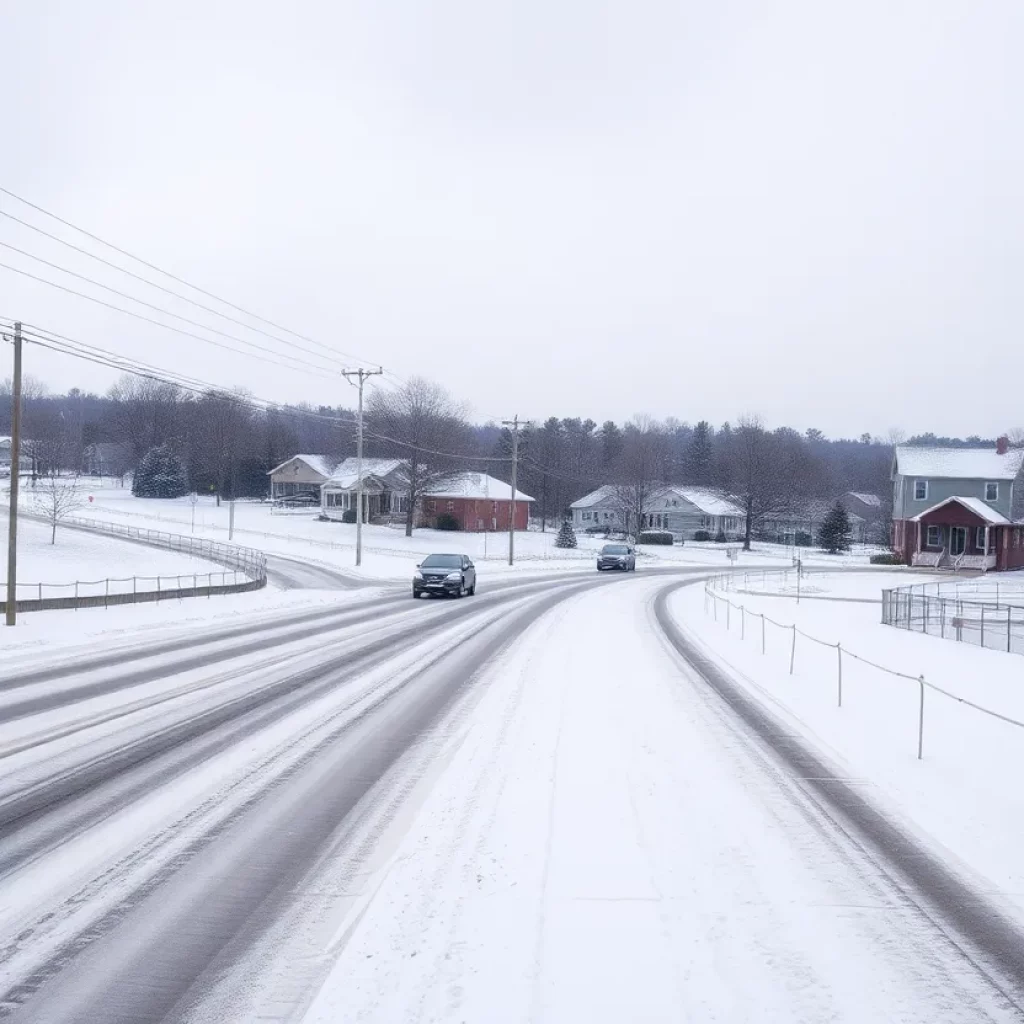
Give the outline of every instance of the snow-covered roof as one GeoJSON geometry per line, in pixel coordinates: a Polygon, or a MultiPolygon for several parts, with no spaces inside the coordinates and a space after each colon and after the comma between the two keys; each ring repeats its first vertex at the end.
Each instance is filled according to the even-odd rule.
{"type": "Polygon", "coordinates": [[[670,486],[664,493],[678,496],[696,507],[702,514],[712,516],[741,517],[745,514],[742,509],[723,495],[709,489],[675,486],[670,486]]]}
{"type": "MultiPolygon", "coordinates": [[[[331,472],[325,486],[338,489],[344,490],[356,487],[359,481],[359,463],[356,457],[347,458],[331,472]]],[[[403,460],[384,458],[370,458],[365,457],[362,461],[362,475],[364,482],[370,477],[383,478],[393,473],[404,465],[403,460]]]]}
{"type": "MultiPolygon", "coordinates": [[[[511,488],[510,484],[483,473],[469,471],[454,474],[427,487],[424,492],[433,497],[498,500],[511,498],[511,488]]],[[[525,494],[517,489],[515,500],[519,502],[533,502],[534,498],[525,494]]]]}
{"type": "Polygon", "coordinates": [[[1018,449],[999,454],[995,449],[961,449],[909,446],[897,446],[895,456],[897,473],[909,477],[923,477],[953,479],[972,479],[994,481],[1016,479],[1024,462],[1024,450],[1018,449]]]}
{"type": "Polygon", "coordinates": [[[851,496],[864,504],[872,507],[881,508],[881,499],[878,495],[867,493],[850,491],[851,496]]]}
{"type": "Polygon", "coordinates": [[[577,500],[570,505],[571,509],[583,509],[590,508],[612,497],[616,491],[614,485],[602,485],[602,486],[577,500]]]}
{"type": "Polygon", "coordinates": [[[296,454],[270,471],[267,475],[273,475],[294,461],[301,461],[315,472],[326,478],[331,476],[333,469],[333,460],[324,455],[310,454],[296,454]]]}
{"type": "Polygon", "coordinates": [[[1011,521],[977,497],[952,496],[913,517],[911,521],[917,521],[951,503],[958,503],[969,510],[990,525],[1009,525],[1011,521]]]}

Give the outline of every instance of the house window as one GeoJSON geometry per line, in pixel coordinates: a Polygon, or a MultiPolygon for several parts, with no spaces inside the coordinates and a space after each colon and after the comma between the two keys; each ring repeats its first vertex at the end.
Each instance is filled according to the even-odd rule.
{"type": "Polygon", "coordinates": [[[987,482],[985,485],[985,500],[989,502],[994,502],[999,500],[999,486],[998,482],[987,482]]]}
{"type": "Polygon", "coordinates": [[[448,500],[446,504],[446,509],[447,513],[451,514],[455,512],[455,502],[452,500],[448,500]]]}
{"type": "Polygon", "coordinates": [[[985,527],[977,527],[976,532],[976,546],[979,551],[987,554],[985,532],[985,527]]]}
{"type": "Polygon", "coordinates": [[[590,520],[590,512],[584,511],[582,513],[582,521],[586,522],[590,520]]]}
{"type": "Polygon", "coordinates": [[[941,546],[942,542],[942,534],[941,527],[937,525],[929,525],[927,529],[926,546],[930,548],[937,548],[941,546]]]}
{"type": "Polygon", "coordinates": [[[498,502],[492,502],[492,516],[496,516],[498,512],[498,502]]]}
{"type": "Polygon", "coordinates": [[[604,515],[604,519],[607,523],[611,518],[611,513],[605,510],[604,515]]]}
{"type": "Polygon", "coordinates": [[[914,487],[914,500],[919,501],[927,500],[928,496],[928,480],[915,480],[914,487]]]}
{"type": "Polygon", "coordinates": [[[436,500],[428,500],[426,504],[427,504],[427,510],[428,514],[432,514],[436,513],[436,500]]]}

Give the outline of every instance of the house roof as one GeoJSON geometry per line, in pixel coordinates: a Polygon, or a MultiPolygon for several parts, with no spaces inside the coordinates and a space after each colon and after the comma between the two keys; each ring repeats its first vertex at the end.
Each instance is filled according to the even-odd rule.
{"type": "Polygon", "coordinates": [[[911,521],[915,522],[951,503],[958,503],[976,515],[990,525],[1007,525],[1012,524],[1010,520],[978,498],[959,496],[952,496],[913,517],[911,521]]]}
{"type": "Polygon", "coordinates": [[[575,509],[583,509],[590,508],[612,497],[614,493],[615,489],[613,485],[602,485],[602,486],[587,494],[571,504],[570,508],[575,509]]]}
{"type": "Polygon", "coordinates": [[[881,499],[878,495],[867,493],[849,491],[849,495],[865,505],[876,508],[881,508],[881,499]]]}
{"type": "Polygon", "coordinates": [[[669,493],[679,496],[694,506],[703,514],[713,516],[743,517],[744,513],[740,507],[726,497],[714,491],[708,489],[674,486],[669,486],[664,493],[669,493]]]}
{"type": "MultiPolygon", "coordinates": [[[[466,471],[454,474],[427,487],[424,492],[432,497],[495,500],[508,499],[512,496],[510,484],[483,473],[466,471]]],[[[515,500],[524,503],[533,502],[534,498],[517,490],[515,500]]]]}
{"type": "Polygon", "coordinates": [[[303,461],[311,469],[325,478],[331,477],[333,468],[333,461],[326,456],[314,454],[298,454],[291,457],[273,469],[269,471],[267,475],[273,475],[295,460],[303,461]]]}
{"type": "Polygon", "coordinates": [[[992,448],[980,449],[959,449],[932,447],[897,446],[895,456],[895,471],[903,476],[954,479],[974,479],[994,481],[1015,479],[1024,464],[1024,449],[1011,450],[1002,455],[992,448]]]}
{"type": "MultiPolygon", "coordinates": [[[[327,487],[344,490],[356,487],[359,481],[359,463],[357,457],[349,457],[336,467],[333,472],[328,474],[329,478],[326,482],[327,487]]],[[[370,477],[382,479],[393,473],[404,465],[403,460],[384,458],[364,458],[362,462],[362,476],[364,481],[370,477]]]]}

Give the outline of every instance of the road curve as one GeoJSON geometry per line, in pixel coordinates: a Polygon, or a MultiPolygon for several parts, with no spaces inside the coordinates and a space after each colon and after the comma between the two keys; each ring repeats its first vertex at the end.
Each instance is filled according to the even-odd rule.
{"type": "Polygon", "coordinates": [[[414,601],[404,593],[78,657],[65,656],[0,678],[0,1018],[28,1022],[189,1022],[275,1020],[588,1020],[812,1019],[968,1022],[1024,1020],[1024,942],[1020,930],[836,773],[826,761],[702,655],[667,613],[668,596],[681,583],[654,573],[617,577],[563,575],[499,583],[461,601],[414,601]],[[725,993],[751,983],[751,970],[765,971],[764,1017],[708,1015],[716,970],[725,993]],[[862,947],[792,930],[807,915],[862,947]],[[884,977],[852,1016],[839,994],[884,977]],[[781,894],[763,861],[811,886],[781,894]],[[829,901],[879,904],[851,919],[834,915],[829,901]],[[302,945],[321,916],[330,926],[317,943],[302,945]],[[850,955],[849,985],[830,955],[850,955]],[[265,983],[274,993],[265,1004],[251,995],[265,983]],[[427,815],[411,832],[412,811],[427,815]]]}

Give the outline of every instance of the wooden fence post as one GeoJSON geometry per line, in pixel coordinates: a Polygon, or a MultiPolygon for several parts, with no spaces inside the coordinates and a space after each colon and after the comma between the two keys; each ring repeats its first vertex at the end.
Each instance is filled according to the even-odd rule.
{"type": "Polygon", "coordinates": [[[919,725],[918,748],[918,760],[923,759],[923,738],[924,716],[925,688],[925,684],[924,675],[919,676],[920,697],[919,706],[919,725]]]}
{"type": "Polygon", "coordinates": [[[792,627],[792,644],[791,648],[790,675],[794,675],[796,640],[797,632],[795,624],[792,627]]]}
{"type": "Polygon", "coordinates": [[[842,708],[843,690],[842,657],[842,650],[841,643],[837,643],[838,669],[838,707],[842,708]]]}

